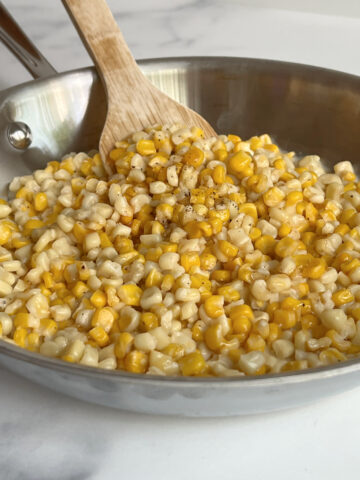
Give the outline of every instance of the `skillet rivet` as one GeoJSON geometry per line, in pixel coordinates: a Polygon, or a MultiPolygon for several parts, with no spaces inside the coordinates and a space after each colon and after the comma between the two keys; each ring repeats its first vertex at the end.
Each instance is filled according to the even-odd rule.
{"type": "Polygon", "coordinates": [[[23,150],[27,149],[30,145],[32,141],[32,136],[31,131],[28,125],[23,122],[13,122],[8,126],[8,130],[7,132],[9,141],[12,146],[17,149],[23,150]]]}

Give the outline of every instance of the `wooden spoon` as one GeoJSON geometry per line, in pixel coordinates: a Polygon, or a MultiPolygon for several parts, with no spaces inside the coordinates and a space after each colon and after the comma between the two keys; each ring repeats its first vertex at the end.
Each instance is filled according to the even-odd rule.
{"type": "Polygon", "coordinates": [[[124,139],[130,134],[155,124],[170,124],[178,123],[190,126],[198,126],[202,128],[206,137],[216,135],[215,131],[200,115],[172,99],[152,85],[140,70],[125,41],[105,0],[62,0],[82,40],[93,60],[106,90],[108,105],[107,116],[100,140],[99,150],[105,165],[109,153],[114,146],[115,142],[124,139]]]}

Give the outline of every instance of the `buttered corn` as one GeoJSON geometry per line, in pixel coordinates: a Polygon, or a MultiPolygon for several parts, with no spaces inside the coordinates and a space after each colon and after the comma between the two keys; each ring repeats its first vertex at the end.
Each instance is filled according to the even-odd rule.
{"type": "Polygon", "coordinates": [[[292,153],[282,152],[266,134],[244,141],[235,134],[204,139],[202,129],[173,126],[147,128],[116,144],[104,168],[99,155],[73,154],[27,176],[15,178],[10,185],[9,200],[0,201],[0,336],[2,340],[44,355],[99,368],[118,369],[141,374],[198,376],[237,375],[256,375],[307,368],[339,362],[360,354],[360,185],[349,161],[336,164],[333,173],[327,173],[316,155],[298,158],[292,153]]]}

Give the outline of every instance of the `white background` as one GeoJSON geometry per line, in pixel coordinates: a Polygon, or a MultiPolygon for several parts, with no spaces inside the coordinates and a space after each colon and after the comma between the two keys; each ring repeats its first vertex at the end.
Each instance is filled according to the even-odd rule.
{"type": "MultiPolygon", "coordinates": [[[[360,389],[355,390],[307,407],[278,413],[241,418],[209,419],[182,419],[134,415],[87,404],[47,391],[0,369],[0,480],[111,480],[115,478],[144,479],[238,479],[242,478],[291,480],[357,478],[360,414],[360,389]]],[[[340,2],[276,0],[270,4],[292,9],[253,8],[253,4],[270,6],[266,0],[243,1],[139,0],[111,0],[110,4],[135,56],[139,58],[178,55],[226,55],[274,58],[323,66],[360,74],[360,33],[359,2],[350,0],[340,2]],[[305,11],[297,13],[299,6],[305,11]],[[311,8],[318,13],[310,13],[311,8]]],[[[59,0],[5,0],[12,13],[38,46],[59,71],[91,64],[59,0]]],[[[0,89],[31,79],[24,69],[0,46],[0,89]]]]}

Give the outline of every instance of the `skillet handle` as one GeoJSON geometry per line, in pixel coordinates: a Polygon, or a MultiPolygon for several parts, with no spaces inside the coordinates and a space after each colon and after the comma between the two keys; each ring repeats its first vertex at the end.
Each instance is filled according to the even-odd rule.
{"type": "Polygon", "coordinates": [[[7,10],[1,0],[0,3],[0,38],[10,51],[15,55],[34,78],[45,77],[56,74],[56,70],[51,65],[43,56],[26,35],[7,10]]]}

